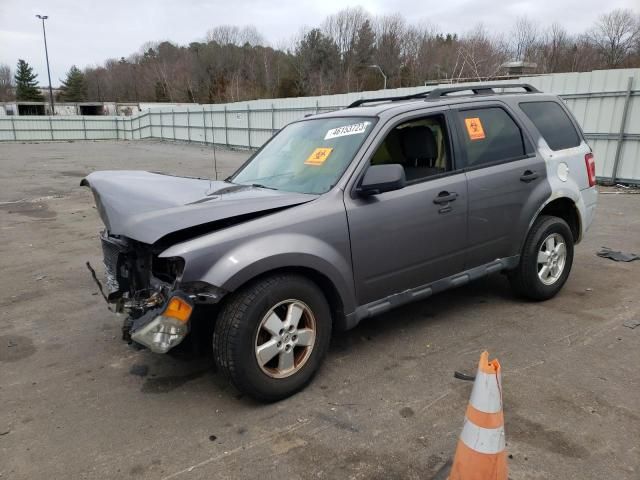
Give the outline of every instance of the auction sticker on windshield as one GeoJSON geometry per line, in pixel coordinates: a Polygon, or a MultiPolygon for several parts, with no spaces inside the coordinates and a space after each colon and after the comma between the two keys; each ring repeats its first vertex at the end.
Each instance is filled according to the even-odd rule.
{"type": "Polygon", "coordinates": [[[323,164],[329,156],[333,149],[334,148],[316,148],[308,158],[303,162],[307,165],[319,166],[323,164]]]}
{"type": "Polygon", "coordinates": [[[326,140],[344,136],[361,134],[365,132],[370,122],[360,122],[360,123],[348,125],[340,127],[335,128],[328,131],[324,138],[326,140]]]}

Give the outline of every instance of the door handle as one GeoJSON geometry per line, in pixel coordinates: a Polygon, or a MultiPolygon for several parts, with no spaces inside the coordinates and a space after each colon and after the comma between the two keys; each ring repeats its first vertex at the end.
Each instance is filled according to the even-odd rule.
{"type": "Polygon", "coordinates": [[[538,178],[539,175],[534,171],[528,170],[527,170],[520,176],[520,180],[523,182],[528,183],[538,178]]]}
{"type": "Polygon", "coordinates": [[[438,195],[433,201],[436,204],[443,204],[448,203],[455,200],[458,196],[458,194],[454,192],[441,191],[438,195]]]}

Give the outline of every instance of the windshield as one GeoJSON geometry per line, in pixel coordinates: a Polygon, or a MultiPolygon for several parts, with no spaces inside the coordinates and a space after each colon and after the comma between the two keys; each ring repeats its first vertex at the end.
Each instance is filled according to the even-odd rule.
{"type": "Polygon", "coordinates": [[[322,194],[331,189],[340,178],[375,123],[375,118],[342,117],[340,118],[310,119],[288,125],[282,130],[260,151],[230,179],[234,183],[260,186],[287,191],[314,194],[322,194]]]}

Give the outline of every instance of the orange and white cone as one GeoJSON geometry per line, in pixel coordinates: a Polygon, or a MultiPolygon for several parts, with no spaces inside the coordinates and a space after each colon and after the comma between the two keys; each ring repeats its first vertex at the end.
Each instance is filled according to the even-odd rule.
{"type": "Polygon", "coordinates": [[[463,429],[457,447],[450,475],[448,480],[507,480],[507,467],[505,445],[504,420],[502,405],[502,387],[500,362],[496,359],[489,362],[488,355],[486,351],[481,354],[477,373],[466,414],[463,429]]]}

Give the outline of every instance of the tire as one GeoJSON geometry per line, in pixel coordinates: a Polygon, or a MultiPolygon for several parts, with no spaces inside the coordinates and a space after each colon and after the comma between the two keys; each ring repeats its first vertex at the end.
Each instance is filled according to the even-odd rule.
{"type": "Polygon", "coordinates": [[[569,276],[573,262],[574,248],[573,235],[567,223],[559,217],[541,215],[534,223],[527,236],[521,255],[519,266],[509,274],[510,283],[516,294],[535,301],[542,301],[554,297],[561,289],[569,276]],[[553,239],[553,245],[558,246],[563,243],[565,247],[564,261],[560,270],[548,267],[548,265],[553,265],[554,257],[556,267],[560,267],[562,255],[560,247],[552,249],[556,256],[545,256],[549,246],[548,239],[553,239]],[[547,265],[547,271],[542,270],[547,265]],[[541,264],[538,260],[545,260],[541,264]]]}
{"type": "Polygon", "coordinates": [[[217,367],[237,389],[260,401],[273,402],[290,396],[302,389],[311,381],[327,352],[331,338],[332,320],[329,305],[317,285],[303,276],[290,274],[278,274],[260,279],[235,292],[222,307],[213,334],[214,357],[217,367]],[[299,313],[297,328],[290,330],[294,322],[299,313]],[[265,362],[275,350],[277,355],[265,362]]]}

